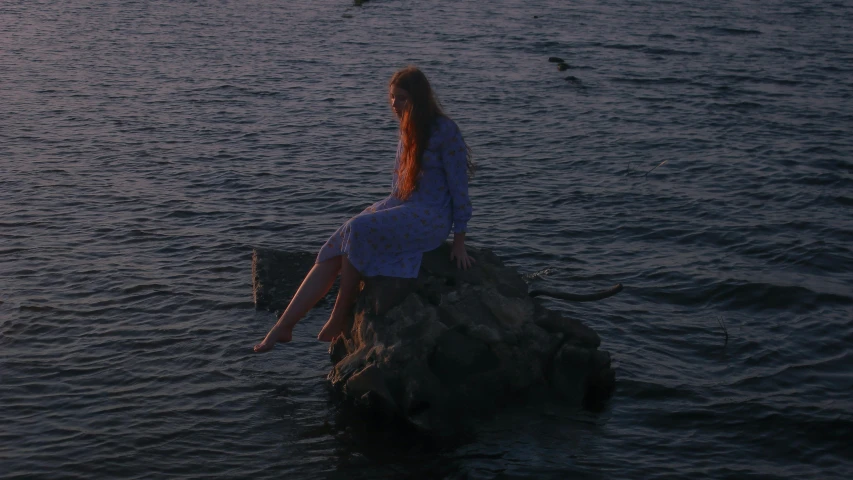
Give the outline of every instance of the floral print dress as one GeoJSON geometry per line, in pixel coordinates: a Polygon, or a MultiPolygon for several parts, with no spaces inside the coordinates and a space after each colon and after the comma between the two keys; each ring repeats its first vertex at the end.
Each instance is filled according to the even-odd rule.
{"type": "MultiPolygon", "coordinates": [[[[370,206],[337,229],[319,251],[316,263],[345,254],[362,276],[384,276],[414,278],[418,276],[423,252],[437,248],[448,236],[451,230],[455,233],[464,232],[472,215],[472,208],[468,193],[467,164],[467,149],[458,127],[450,118],[438,117],[422,159],[422,171],[415,191],[407,201],[397,199],[397,176],[395,172],[392,183],[392,195],[370,206]]],[[[400,160],[401,148],[398,147],[396,162],[400,160]]]]}

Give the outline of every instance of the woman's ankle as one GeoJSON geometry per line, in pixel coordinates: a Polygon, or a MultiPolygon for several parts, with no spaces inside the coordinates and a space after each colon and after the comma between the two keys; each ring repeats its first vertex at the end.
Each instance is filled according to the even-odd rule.
{"type": "Polygon", "coordinates": [[[277,322],[273,328],[281,329],[292,330],[297,322],[281,317],[277,322]]]}

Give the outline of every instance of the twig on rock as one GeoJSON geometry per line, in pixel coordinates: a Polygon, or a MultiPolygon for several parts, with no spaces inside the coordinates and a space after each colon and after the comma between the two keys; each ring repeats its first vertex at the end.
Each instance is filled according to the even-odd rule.
{"type": "Polygon", "coordinates": [[[608,289],[590,294],[576,294],[564,292],[557,292],[541,290],[534,290],[529,293],[530,297],[545,296],[571,301],[591,301],[600,300],[614,295],[620,292],[623,288],[622,284],[620,283],[608,289]]]}

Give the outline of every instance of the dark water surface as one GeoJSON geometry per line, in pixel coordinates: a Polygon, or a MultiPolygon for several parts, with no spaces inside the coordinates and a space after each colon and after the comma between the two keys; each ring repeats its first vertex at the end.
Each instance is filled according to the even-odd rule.
{"type": "Polygon", "coordinates": [[[374,0],[359,8],[346,1],[73,1],[3,2],[0,22],[0,478],[232,478],[845,478],[853,468],[853,32],[853,4],[848,1],[430,1],[374,0]],[[318,307],[299,325],[294,342],[260,357],[249,352],[274,321],[273,314],[254,311],[249,291],[252,246],[314,252],[339,223],[388,192],[396,138],[385,85],[393,70],[410,62],[425,68],[450,114],[458,121],[481,167],[471,189],[476,213],[470,225],[472,244],[491,246],[541,287],[585,292],[621,281],[627,288],[615,298],[592,304],[551,304],[581,318],[600,333],[617,366],[618,390],[605,412],[594,414],[541,404],[512,410],[482,427],[471,441],[439,453],[397,451],[384,445],[353,445],[334,436],[335,409],[323,378],[330,366],[324,345],[312,340],[330,312],[318,307]],[[559,73],[547,57],[562,56],[573,68],[559,73]]]}

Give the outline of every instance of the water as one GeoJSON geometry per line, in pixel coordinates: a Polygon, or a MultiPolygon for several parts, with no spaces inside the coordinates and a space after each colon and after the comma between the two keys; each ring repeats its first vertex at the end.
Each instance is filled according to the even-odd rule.
{"type": "Polygon", "coordinates": [[[853,5],[846,1],[632,2],[625,0],[564,2],[372,1],[359,8],[343,0],[200,2],[74,0],[70,2],[5,2],[0,19],[0,386],[0,476],[7,478],[204,478],[211,476],[269,478],[844,478],[853,466],[853,373],[853,251],[853,99],[853,5]],[[583,292],[623,282],[624,293],[595,304],[549,304],[583,319],[599,332],[617,367],[618,389],[605,412],[591,413],[538,404],[506,411],[464,444],[437,453],[347,442],[335,432],[336,411],[323,377],[330,367],[324,345],[311,340],[330,312],[318,307],[299,325],[294,342],[262,357],[249,352],[274,321],[272,314],[254,311],[250,295],[250,255],[254,246],[314,252],[339,223],[388,192],[396,128],[386,101],[386,81],[395,69],[411,62],[423,67],[474,151],[481,168],[471,190],[476,213],[470,224],[471,243],[492,247],[541,287],[583,292]],[[562,56],[573,68],[559,73],[547,57],[562,56]]]}

